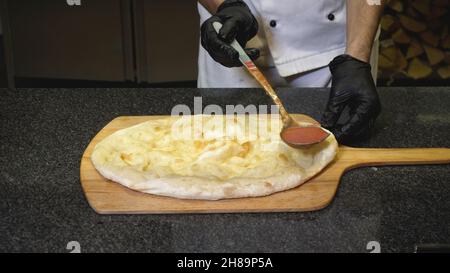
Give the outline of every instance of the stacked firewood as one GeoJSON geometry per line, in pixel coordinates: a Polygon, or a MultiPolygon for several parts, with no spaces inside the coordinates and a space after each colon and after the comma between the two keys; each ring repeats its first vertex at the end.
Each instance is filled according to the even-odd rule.
{"type": "Polygon", "coordinates": [[[382,31],[379,61],[380,75],[381,78],[397,78],[402,77],[416,80],[421,79],[437,79],[448,80],[450,77],[450,37],[449,33],[450,21],[450,0],[390,0],[387,6],[385,14],[382,19],[381,25],[382,31]]]}

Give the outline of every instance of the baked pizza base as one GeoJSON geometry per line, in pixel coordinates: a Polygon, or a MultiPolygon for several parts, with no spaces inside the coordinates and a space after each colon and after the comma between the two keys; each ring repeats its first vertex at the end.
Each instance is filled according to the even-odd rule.
{"type": "Polygon", "coordinates": [[[178,118],[170,117],[149,121],[118,131],[99,142],[94,149],[91,159],[96,169],[105,177],[133,190],[151,194],[187,199],[217,200],[222,199],[264,196],[294,188],[304,183],[320,172],[334,159],[338,149],[338,144],[332,134],[323,142],[306,149],[294,149],[285,144],[279,136],[282,121],[264,116],[248,116],[242,119],[234,118],[227,125],[230,130],[224,130],[220,123],[221,116],[195,116],[203,122],[201,128],[191,128],[193,118],[178,118]],[[262,134],[247,129],[250,122],[261,122],[268,129],[262,134]],[[180,124],[192,134],[182,137],[174,133],[174,124],[180,124]]]}

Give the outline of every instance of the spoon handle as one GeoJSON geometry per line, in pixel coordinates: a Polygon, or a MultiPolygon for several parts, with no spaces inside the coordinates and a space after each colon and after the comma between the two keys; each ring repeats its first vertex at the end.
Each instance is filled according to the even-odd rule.
{"type": "Polygon", "coordinates": [[[254,64],[253,62],[249,63],[245,63],[244,65],[248,70],[252,76],[256,79],[263,88],[265,90],[266,94],[270,96],[273,101],[278,107],[284,127],[288,127],[292,124],[292,120],[280,99],[273,88],[269,83],[265,76],[262,73],[254,64]]]}
{"type": "MultiPolygon", "coordinates": [[[[280,115],[285,128],[289,127],[293,122],[291,117],[286,110],[283,104],[274,90],[266,78],[262,73],[256,66],[249,56],[247,55],[245,51],[236,40],[232,40],[234,41],[230,44],[239,54],[239,58],[242,64],[246,67],[249,72],[258,82],[262,86],[266,93],[266,94],[270,96],[274,103],[278,106],[280,115]]],[[[213,26],[217,33],[218,33],[222,26],[222,24],[218,22],[213,22],[213,26]]]]}

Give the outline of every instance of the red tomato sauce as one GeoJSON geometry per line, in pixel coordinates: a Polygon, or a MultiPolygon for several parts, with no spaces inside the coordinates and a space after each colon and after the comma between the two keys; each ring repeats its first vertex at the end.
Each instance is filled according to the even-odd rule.
{"type": "Polygon", "coordinates": [[[325,131],[319,127],[291,127],[283,130],[281,134],[281,138],[287,143],[296,145],[317,143],[322,141],[329,136],[329,133],[325,131]]]}

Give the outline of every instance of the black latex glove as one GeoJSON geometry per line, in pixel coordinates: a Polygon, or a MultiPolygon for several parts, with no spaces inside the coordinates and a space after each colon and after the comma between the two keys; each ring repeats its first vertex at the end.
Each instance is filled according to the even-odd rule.
{"type": "Polygon", "coordinates": [[[371,72],[371,68],[370,64],[358,60],[348,55],[342,55],[335,58],[329,65],[332,76],[332,85],[329,100],[325,111],[322,117],[322,126],[332,131],[336,137],[339,143],[346,143],[358,140],[368,136],[374,125],[375,120],[381,111],[381,106],[378,95],[371,72]],[[350,119],[343,125],[338,125],[337,122],[343,111],[348,105],[349,109],[350,119]]]}
{"type": "MultiPolygon", "coordinates": [[[[243,65],[239,61],[239,53],[229,45],[235,38],[244,49],[246,44],[246,43],[257,34],[258,29],[258,25],[257,21],[246,4],[241,0],[226,0],[219,6],[216,14],[205,21],[201,27],[201,44],[208,52],[213,59],[218,62],[227,67],[238,67],[243,65]],[[213,22],[219,22],[224,24],[218,35],[213,26],[213,22]]],[[[246,51],[250,58],[254,60],[258,58],[260,53],[258,49],[248,48],[244,51],[246,51]]]]}

